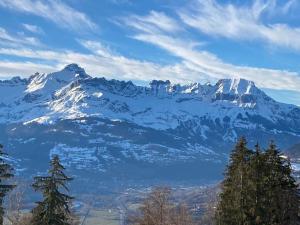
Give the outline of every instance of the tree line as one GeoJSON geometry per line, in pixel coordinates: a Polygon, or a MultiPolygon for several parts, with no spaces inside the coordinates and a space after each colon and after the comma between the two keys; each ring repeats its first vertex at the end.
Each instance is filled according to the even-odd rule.
{"type": "MultiPolygon", "coordinates": [[[[241,138],[236,144],[230,156],[230,160],[225,172],[223,181],[220,185],[220,189],[216,203],[213,212],[209,212],[209,219],[204,221],[194,215],[186,204],[178,204],[171,199],[172,195],[171,189],[167,188],[154,188],[146,197],[134,214],[129,215],[126,222],[132,225],[194,225],[198,224],[205,225],[300,225],[299,209],[300,197],[297,183],[292,174],[291,164],[288,158],[282,154],[272,141],[266,150],[262,150],[258,144],[252,149],[248,148],[247,143],[245,138],[241,138]]],[[[75,216],[70,208],[73,198],[67,194],[68,190],[67,184],[73,179],[65,174],[63,165],[61,164],[58,156],[54,156],[50,162],[50,168],[47,176],[36,176],[32,185],[35,191],[40,192],[43,197],[41,201],[37,202],[29,217],[21,218],[21,223],[13,225],[71,225],[76,224],[75,216]]],[[[2,225],[5,213],[4,204],[4,199],[8,192],[17,187],[13,184],[9,184],[9,180],[13,177],[13,168],[5,160],[6,154],[3,150],[3,146],[0,145],[0,225],[2,225]]]]}

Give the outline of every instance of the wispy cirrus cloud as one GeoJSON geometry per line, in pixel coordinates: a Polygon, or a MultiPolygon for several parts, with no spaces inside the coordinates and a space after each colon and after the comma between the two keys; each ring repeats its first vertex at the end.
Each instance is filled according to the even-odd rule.
{"type": "Polygon", "coordinates": [[[286,1],[285,5],[282,7],[282,11],[285,15],[286,14],[292,9],[295,7],[297,7],[299,5],[299,1],[297,0],[288,0],[290,1],[286,1]]]}
{"type": "Polygon", "coordinates": [[[131,0],[106,0],[114,4],[132,4],[131,0]]]}
{"type": "Polygon", "coordinates": [[[300,78],[299,73],[280,70],[252,67],[234,65],[224,62],[216,56],[206,51],[198,51],[192,48],[188,48],[186,43],[182,40],[178,40],[165,36],[160,36],[145,34],[139,34],[134,37],[135,39],[153,44],[162,48],[169,52],[171,54],[181,58],[186,65],[198,72],[198,76],[191,78],[194,80],[201,80],[201,75],[206,74],[212,80],[216,81],[217,79],[226,78],[243,78],[254,81],[258,86],[273,89],[282,89],[299,91],[300,83],[300,78]]]}
{"type": "MultiPolygon", "coordinates": [[[[143,16],[138,16],[139,20],[131,19],[136,17],[130,17],[124,20],[127,26],[135,30],[135,34],[131,37],[137,40],[149,43],[167,51],[168,53],[181,59],[183,64],[189,68],[199,73],[190,79],[195,80],[201,80],[204,73],[211,80],[216,80],[222,78],[234,77],[238,78],[239,77],[255,81],[258,86],[272,89],[283,90],[293,90],[298,92],[300,87],[300,77],[298,73],[289,71],[243,66],[239,66],[228,63],[225,62],[213,54],[195,47],[195,42],[186,39],[178,35],[173,36],[173,33],[168,30],[161,30],[158,24],[149,21],[149,15],[143,16]]],[[[166,16],[164,15],[164,20],[166,16]]]]}
{"type": "Polygon", "coordinates": [[[28,31],[35,34],[44,34],[44,30],[40,27],[32,24],[27,24],[25,23],[21,25],[28,31]]]}
{"type": "Polygon", "coordinates": [[[42,45],[40,41],[36,38],[31,36],[27,36],[20,34],[12,34],[7,31],[7,30],[1,27],[0,28],[0,45],[10,46],[14,46],[17,47],[26,45],[33,46],[40,46],[42,45]]]}
{"type": "Polygon", "coordinates": [[[168,16],[163,12],[151,11],[148,15],[144,16],[132,15],[127,18],[123,18],[119,21],[125,21],[127,25],[128,25],[137,29],[142,30],[146,32],[175,32],[182,31],[183,27],[174,19],[168,16]]]}
{"type": "Polygon", "coordinates": [[[42,17],[52,22],[61,27],[77,31],[88,30],[92,30],[97,28],[97,25],[85,14],[71,7],[59,0],[42,0],[44,1],[38,0],[0,0],[0,6],[12,10],[20,12],[25,13],[31,14],[40,17],[42,17]]]}
{"type": "Polygon", "coordinates": [[[7,79],[12,76],[22,76],[25,74],[31,75],[37,72],[43,71],[45,73],[55,71],[53,70],[58,69],[54,66],[28,61],[16,62],[18,61],[11,61],[3,60],[5,61],[0,61],[0,79],[7,79]]]}
{"type": "MultiPolygon", "coordinates": [[[[141,34],[135,38],[157,45],[175,55],[182,58],[182,62],[168,65],[162,65],[144,61],[129,58],[113,52],[109,48],[100,42],[85,40],[81,40],[80,44],[90,51],[90,54],[85,54],[72,51],[55,51],[23,49],[4,48],[0,48],[0,54],[5,55],[16,56],[30,59],[37,59],[46,61],[48,65],[55,65],[51,67],[46,67],[46,72],[51,68],[55,69],[60,68],[67,64],[76,62],[85,67],[90,74],[94,75],[107,76],[111,78],[147,81],[154,79],[168,79],[177,82],[182,83],[200,81],[204,82],[211,81],[215,81],[222,78],[239,77],[255,81],[261,87],[277,90],[289,90],[298,92],[300,85],[300,78],[298,73],[286,71],[261,68],[247,67],[240,67],[225,63],[213,55],[207,52],[198,52],[189,47],[183,42],[178,41],[166,36],[144,35],[141,34]]],[[[0,66],[1,76],[13,75],[14,70],[10,71],[1,68],[7,68],[6,63],[13,66],[13,62],[2,62],[2,67],[0,66]]],[[[39,70],[34,70],[40,67],[42,72],[44,67],[39,64],[34,67],[28,75],[39,70]]]]}
{"type": "Polygon", "coordinates": [[[19,71],[21,72],[23,67],[21,62],[7,61],[0,61],[0,76],[8,76],[19,75],[28,76],[38,71],[47,72],[63,68],[67,64],[76,62],[86,69],[88,73],[94,76],[105,76],[110,78],[130,80],[149,81],[153,79],[168,79],[177,82],[190,82],[192,81],[191,77],[195,77],[198,72],[189,68],[184,64],[161,65],[150,62],[125,57],[117,53],[114,53],[108,48],[100,42],[92,41],[88,41],[80,40],[81,45],[89,50],[91,54],[85,54],[67,50],[62,51],[34,50],[26,48],[21,49],[9,48],[0,48],[0,55],[5,55],[21,57],[27,59],[27,62],[38,59],[44,61],[44,64],[36,64],[30,69],[28,62],[24,64],[24,73],[15,73],[19,71]],[[16,64],[15,70],[9,70],[14,64],[16,64]]]}
{"type": "Polygon", "coordinates": [[[184,9],[180,9],[178,12],[183,22],[189,26],[194,28],[203,33],[214,36],[224,37],[229,39],[250,41],[255,40],[263,41],[272,45],[275,46],[292,49],[300,52],[300,27],[292,27],[283,23],[278,23],[264,22],[263,16],[267,14],[276,15],[279,13],[287,13],[297,3],[293,0],[289,0],[283,5],[278,6],[277,0],[260,1],[262,0],[255,0],[252,5],[243,5],[223,4],[219,3],[215,0],[195,0],[193,5],[184,9]]]}

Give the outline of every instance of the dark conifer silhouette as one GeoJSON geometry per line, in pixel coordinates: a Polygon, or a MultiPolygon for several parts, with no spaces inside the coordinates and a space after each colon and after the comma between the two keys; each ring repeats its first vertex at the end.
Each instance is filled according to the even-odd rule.
{"type": "Polygon", "coordinates": [[[292,171],[290,163],[288,158],[282,155],[273,142],[272,141],[265,153],[266,167],[264,171],[265,175],[265,197],[266,199],[264,207],[266,208],[265,213],[267,224],[278,225],[283,225],[287,224],[292,225],[300,224],[299,216],[298,216],[300,196],[299,197],[298,186],[295,180],[292,176],[292,171]]]}
{"type": "Polygon", "coordinates": [[[251,197],[247,195],[247,191],[250,185],[249,179],[250,173],[249,169],[250,165],[250,160],[252,156],[252,151],[247,148],[247,143],[245,138],[241,138],[235,147],[231,155],[230,159],[230,163],[228,167],[225,175],[225,179],[222,185],[222,192],[220,195],[220,200],[217,211],[216,220],[218,225],[230,225],[237,224],[235,225],[244,224],[245,220],[249,220],[250,214],[249,210],[251,199],[251,197]]]}
{"type": "Polygon", "coordinates": [[[4,221],[3,220],[3,219],[5,212],[3,204],[4,204],[4,199],[8,192],[12,190],[15,186],[16,185],[8,184],[8,180],[14,176],[13,173],[13,167],[7,163],[5,163],[7,162],[3,159],[8,155],[4,152],[3,147],[0,143],[0,225],[2,225],[4,221]]]}
{"type": "Polygon", "coordinates": [[[64,174],[65,169],[60,163],[59,156],[54,156],[50,164],[51,168],[48,172],[49,176],[39,176],[34,178],[34,182],[33,186],[36,191],[42,192],[43,200],[37,203],[37,207],[32,210],[33,215],[32,224],[35,225],[69,225],[72,223],[70,222],[72,215],[70,209],[70,203],[73,198],[66,194],[61,191],[63,190],[69,192],[67,185],[67,183],[73,179],[64,174]]]}
{"type": "Polygon", "coordinates": [[[216,225],[296,225],[300,224],[298,213],[300,200],[298,190],[298,186],[292,175],[292,171],[290,163],[287,157],[283,156],[277,148],[273,141],[264,153],[257,144],[254,151],[249,150],[246,145],[246,141],[243,137],[237,144],[231,155],[230,162],[225,175],[225,179],[222,185],[222,190],[216,213],[216,225]]]}

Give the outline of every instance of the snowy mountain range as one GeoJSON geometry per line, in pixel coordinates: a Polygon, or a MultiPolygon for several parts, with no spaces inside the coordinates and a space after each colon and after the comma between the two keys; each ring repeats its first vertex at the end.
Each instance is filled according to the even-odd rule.
{"type": "Polygon", "coordinates": [[[270,139],[276,140],[279,147],[285,148],[300,141],[300,107],[277,102],[268,96],[251,81],[240,79],[221,79],[215,85],[195,83],[185,85],[173,84],[169,81],[154,80],[146,87],[138,86],[130,82],[90,77],[84,69],[75,64],[70,64],[60,71],[48,74],[37,73],[26,79],[16,77],[9,80],[0,81],[0,140],[10,152],[20,174],[33,174],[46,169],[49,156],[56,154],[60,155],[65,165],[77,173],[94,173],[98,176],[133,178],[157,178],[177,173],[176,178],[186,177],[185,170],[191,170],[190,177],[200,177],[219,174],[225,164],[233,144],[239,136],[246,136],[251,146],[258,141],[265,146],[270,139]],[[201,174],[202,168],[208,169],[201,174]]]}

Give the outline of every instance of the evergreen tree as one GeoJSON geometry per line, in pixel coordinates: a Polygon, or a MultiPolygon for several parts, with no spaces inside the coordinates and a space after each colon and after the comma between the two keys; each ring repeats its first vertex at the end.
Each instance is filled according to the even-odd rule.
{"type": "Polygon", "coordinates": [[[219,203],[217,208],[216,219],[217,225],[298,225],[300,222],[298,214],[299,210],[299,199],[298,186],[295,180],[292,176],[292,170],[288,158],[282,155],[273,142],[270,145],[266,151],[262,152],[257,144],[254,152],[247,149],[245,139],[241,139],[236,146],[231,156],[230,161],[223,184],[219,203]]]}
{"type": "Polygon", "coordinates": [[[265,185],[266,189],[265,193],[266,199],[265,205],[266,211],[266,218],[267,224],[274,225],[295,225],[300,224],[298,213],[299,207],[299,197],[298,186],[295,180],[292,176],[292,171],[290,163],[288,158],[282,155],[273,142],[272,141],[265,154],[266,160],[266,167],[265,171],[266,175],[265,185]]]}
{"type": "Polygon", "coordinates": [[[15,186],[15,185],[8,184],[7,181],[14,176],[12,172],[13,172],[13,170],[12,166],[6,163],[4,159],[7,155],[4,151],[2,145],[0,145],[0,225],[2,225],[4,221],[3,222],[4,213],[5,213],[3,205],[5,196],[6,196],[8,192],[12,190],[15,186]]]}
{"type": "Polygon", "coordinates": [[[73,198],[66,194],[60,191],[62,190],[69,191],[66,183],[73,179],[69,177],[64,173],[65,168],[61,165],[58,156],[54,156],[50,163],[51,167],[48,172],[49,176],[39,176],[34,178],[34,182],[33,187],[36,191],[41,191],[43,195],[43,201],[37,203],[36,208],[32,210],[33,216],[32,225],[70,225],[71,214],[70,209],[70,203],[73,198]]]}
{"type": "Polygon", "coordinates": [[[216,215],[216,219],[217,225],[244,225],[249,224],[250,218],[251,216],[249,207],[251,207],[251,197],[247,194],[249,190],[250,186],[249,178],[250,174],[249,168],[250,166],[250,160],[253,154],[252,151],[247,148],[247,143],[245,138],[241,138],[235,147],[230,157],[230,163],[225,174],[225,179],[222,184],[222,192],[220,195],[220,201],[218,205],[216,215]]]}
{"type": "Polygon", "coordinates": [[[265,210],[264,203],[266,198],[265,197],[266,188],[265,187],[265,182],[266,178],[265,173],[266,168],[265,163],[265,156],[263,152],[262,152],[258,143],[255,145],[255,149],[254,153],[251,158],[250,165],[250,169],[249,167],[250,173],[249,179],[250,186],[248,195],[250,196],[252,200],[250,204],[250,215],[252,216],[251,223],[252,224],[258,225],[262,224],[266,224],[265,217],[265,210]]]}

